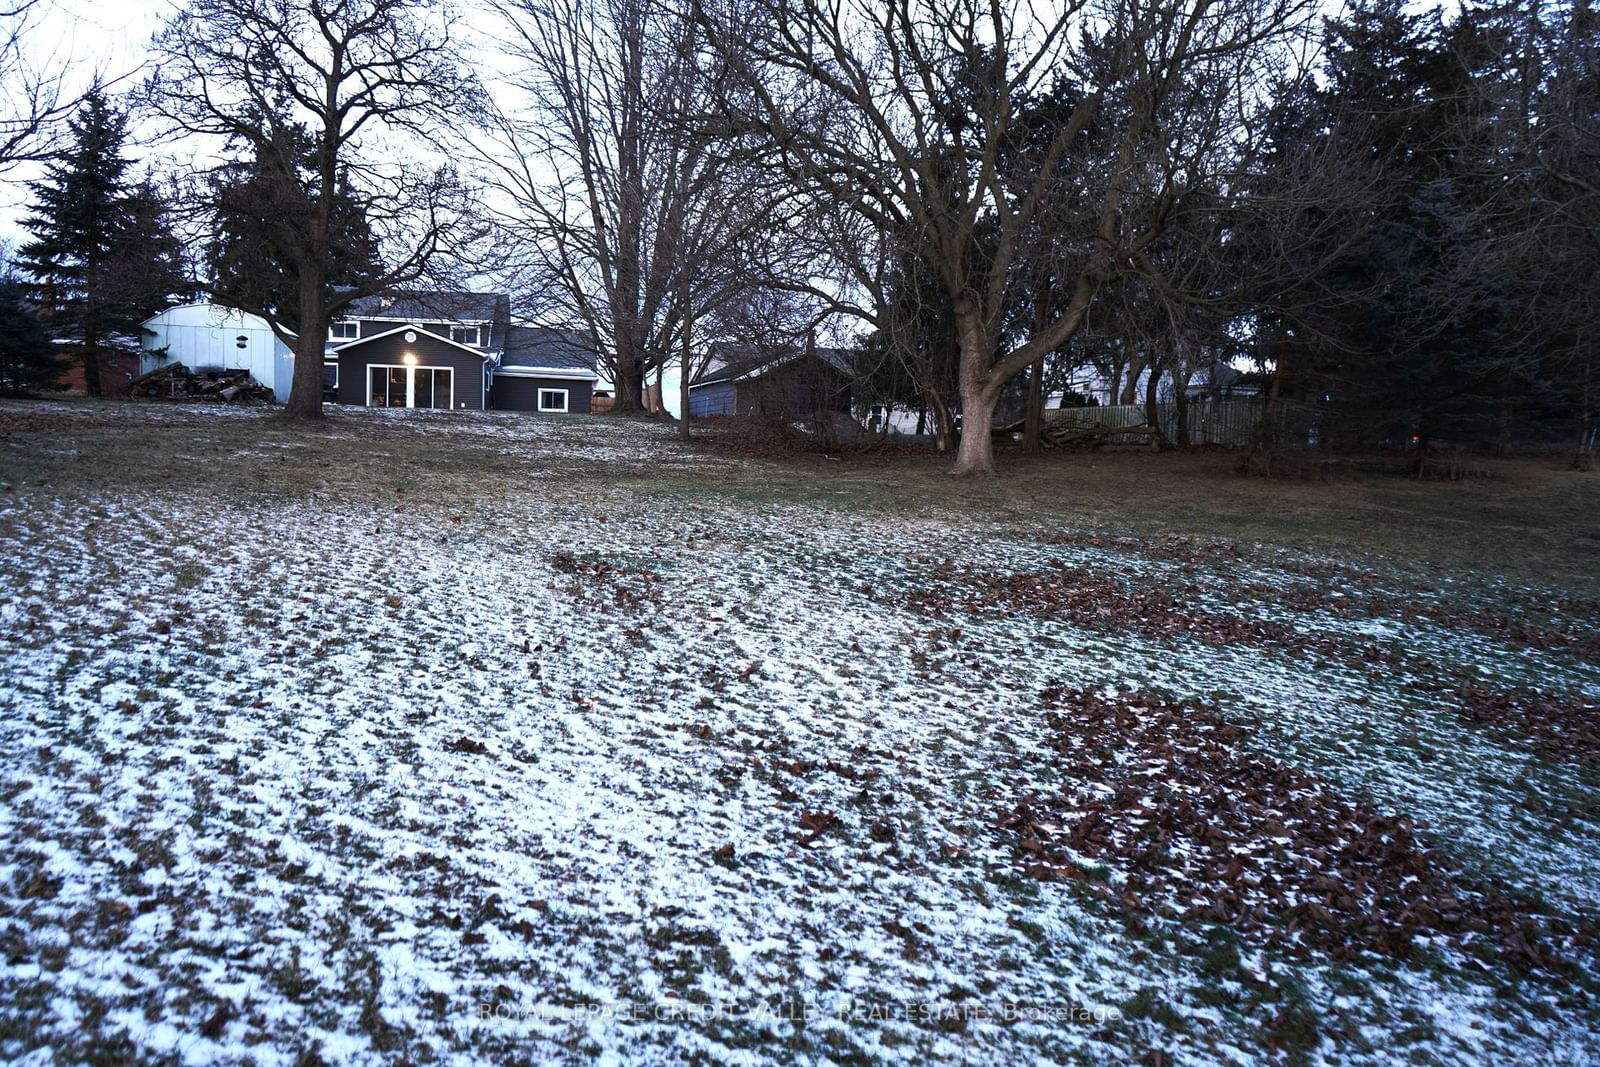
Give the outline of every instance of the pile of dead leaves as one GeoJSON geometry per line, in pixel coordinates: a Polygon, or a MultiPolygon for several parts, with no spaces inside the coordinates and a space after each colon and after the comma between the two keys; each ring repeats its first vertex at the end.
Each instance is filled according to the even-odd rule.
{"type": "Polygon", "coordinates": [[[1249,731],[1210,705],[1140,693],[1050,689],[1042,694],[1067,787],[1053,795],[1030,795],[1004,813],[998,826],[1015,837],[1020,869],[1037,878],[1086,880],[1085,868],[1103,864],[1122,878],[1110,895],[1133,915],[1228,924],[1243,936],[1296,953],[1319,951],[1340,959],[1361,952],[1407,957],[1419,943],[1442,937],[1504,961],[1520,971],[1564,969],[1566,954],[1580,943],[1593,946],[1593,932],[1538,913],[1533,903],[1482,890],[1454,872],[1444,856],[1419,842],[1411,818],[1383,814],[1341,797],[1326,783],[1242,745],[1249,731]]]}
{"type": "Polygon", "coordinates": [[[1529,688],[1494,689],[1462,681],[1451,694],[1462,717],[1473,724],[1491,728],[1515,741],[1523,742],[1542,754],[1592,765],[1600,762],[1600,704],[1529,688]]]}
{"type": "Polygon", "coordinates": [[[1521,645],[1542,650],[1569,654],[1588,661],[1600,660],[1600,629],[1576,624],[1561,626],[1547,626],[1507,617],[1478,606],[1427,602],[1416,602],[1398,606],[1396,613],[1405,621],[1422,620],[1432,624],[1471,630],[1504,643],[1521,645]]]}
{"type": "Polygon", "coordinates": [[[565,551],[555,553],[551,558],[551,565],[556,571],[574,577],[576,590],[581,598],[609,605],[624,611],[649,610],[659,606],[662,600],[660,573],[645,567],[594,557],[581,557],[565,551]]]}
{"type": "MultiPolygon", "coordinates": [[[[904,597],[907,607],[941,618],[954,609],[976,614],[994,612],[1025,614],[1109,632],[1130,632],[1153,638],[1189,637],[1218,646],[1248,645],[1274,648],[1298,655],[1315,655],[1355,662],[1380,663],[1392,660],[1394,652],[1374,643],[1326,633],[1306,633],[1276,621],[1212,611],[1178,598],[1172,590],[1131,586],[1118,579],[1065,564],[1045,571],[1006,574],[974,566],[959,566],[949,561],[936,565],[927,582],[904,597]]],[[[1199,594],[1201,588],[1192,584],[1178,587],[1177,592],[1199,594]]]]}
{"type": "MultiPolygon", "coordinates": [[[[1381,578],[1372,571],[1277,559],[1268,564],[1274,569],[1320,580],[1340,578],[1359,589],[1327,590],[1309,586],[1227,580],[1217,590],[1235,599],[1249,599],[1299,611],[1326,611],[1345,618],[1383,617],[1472,631],[1502,642],[1573,655],[1586,660],[1600,659],[1600,629],[1581,621],[1600,617],[1600,604],[1592,599],[1560,596],[1506,597],[1534,614],[1563,614],[1568,622],[1547,625],[1513,617],[1482,603],[1460,603],[1440,598],[1440,589],[1403,583],[1396,591],[1385,593],[1376,590],[1381,578]]],[[[1115,549],[1151,559],[1179,561],[1187,574],[1198,566],[1215,572],[1250,560],[1250,554],[1238,544],[1176,535],[1151,540],[1080,533],[1055,533],[1037,538],[1041,543],[1115,549]]]]}

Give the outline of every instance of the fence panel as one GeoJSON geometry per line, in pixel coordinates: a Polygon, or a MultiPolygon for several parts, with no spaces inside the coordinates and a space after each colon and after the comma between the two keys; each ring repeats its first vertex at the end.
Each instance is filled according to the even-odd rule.
{"type": "MultiPolygon", "coordinates": [[[[1258,425],[1261,414],[1261,400],[1228,400],[1217,402],[1192,402],[1186,407],[1189,444],[1213,444],[1231,447],[1247,447],[1258,425]]],[[[1108,428],[1145,426],[1148,412],[1143,404],[1056,409],[1048,409],[1043,413],[1045,425],[1078,428],[1103,426],[1108,428]]],[[[1176,408],[1172,403],[1156,404],[1156,412],[1163,435],[1169,440],[1176,440],[1176,408]]]]}

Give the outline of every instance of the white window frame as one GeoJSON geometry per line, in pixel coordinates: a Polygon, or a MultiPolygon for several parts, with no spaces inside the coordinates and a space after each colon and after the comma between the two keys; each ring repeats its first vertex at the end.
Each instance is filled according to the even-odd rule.
{"type": "Polygon", "coordinates": [[[430,372],[442,370],[449,372],[449,403],[442,408],[436,404],[426,410],[455,410],[454,381],[455,368],[446,366],[397,364],[377,364],[369,363],[365,365],[366,391],[366,406],[371,407],[373,394],[371,371],[375,369],[391,370],[400,369],[408,372],[406,379],[406,399],[405,410],[415,410],[416,387],[416,372],[426,371],[430,372]]]}
{"type": "Polygon", "coordinates": [[[328,335],[330,340],[346,341],[359,339],[360,332],[358,320],[339,320],[328,323],[328,335]],[[355,331],[347,335],[339,334],[334,331],[342,327],[352,327],[355,331]]]}
{"type": "Polygon", "coordinates": [[[482,325],[449,325],[447,336],[451,341],[476,347],[481,345],[482,339],[482,325]],[[465,335],[470,332],[471,336],[470,341],[465,335]],[[464,336],[457,336],[458,333],[464,336]]]}
{"type": "MultiPolygon", "coordinates": [[[[340,371],[340,363],[336,361],[324,361],[324,370],[331,367],[334,371],[333,379],[331,387],[337,391],[339,387],[340,371]]],[[[368,387],[370,391],[370,374],[369,379],[368,387]]]]}
{"type": "Polygon", "coordinates": [[[570,390],[541,387],[536,389],[536,411],[543,413],[568,413],[570,405],[570,390]],[[561,398],[561,407],[546,407],[544,402],[546,394],[559,394],[561,398]]]}

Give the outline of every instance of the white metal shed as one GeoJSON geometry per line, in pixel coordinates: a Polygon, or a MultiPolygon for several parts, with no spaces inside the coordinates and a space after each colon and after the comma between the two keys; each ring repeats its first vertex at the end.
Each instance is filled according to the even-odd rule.
{"type": "Polygon", "coordinates": [[[143,322],[142,342],[144,350],[142,372],[148,372],[176,360],[192,370],[207,368],[246,369],[256,381],[271,388],[280,404],[288,399],[293,369],[293,350],[276,336],[264,318],[208,302],[172,307],[143,322]]]}

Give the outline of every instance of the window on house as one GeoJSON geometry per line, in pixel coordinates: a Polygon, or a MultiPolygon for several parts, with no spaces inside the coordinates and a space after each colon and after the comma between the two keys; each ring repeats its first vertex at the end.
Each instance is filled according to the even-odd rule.
{"type": "Polygon", "coordinates": [[[359,335],[359,326],[356,321],[344,321],[330,322],[328,330],[330,339],[339,340],[349,340],[356,339],[359,335]]]}
{"type": "Polygon", "coordinates": [[[538,394],[538,410],[542,412],[568,412],[568,391],[555,389],[539,389],[538,394]]]}
{"type": "Polygon", "coordinates": [[[467,345],[476,346],[481,342],[480,326],[451,326],[449,335],[451,340],[467,345]]]}

